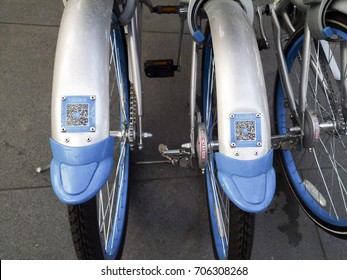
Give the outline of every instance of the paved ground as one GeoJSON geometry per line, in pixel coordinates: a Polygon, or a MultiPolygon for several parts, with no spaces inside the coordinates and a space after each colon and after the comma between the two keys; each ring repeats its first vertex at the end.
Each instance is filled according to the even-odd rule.
{"type": "MultiPolygon", "coordinates": [[[[0,215],[0,259],[74,259],[75,255],[72,246],[65,206],[57,201],[50,186],[49,173],[38,174],[34,172],[35,167],[49,163],[51,158],[48,140],[50,133],[50,101],[52,73],[56,40],[63,6],[60,0],[0,0],[0,114],[1,118],[0,129],[0,215]]],[[[213,254],[209,233],[205,194],[199,172],[192,170],[186,170],[170,165],[132,166],[130,208],[128,230],[124,252],[124,259],[213,259],[213,254]]],[[[330,236],[319,229],[306,217],[295,201],[284,181],[282,174],[278,171],[277,193],[267,212],[257,215],[253,259],[347,259],[347,243],[330,236]]],[[[152,160],[161,159],[156,150],[159,143],[164,143],[171,147],[176,147],[189,140],[189,54],[191,46],[189,36],[184,35],[182,72],[172,79],[160,80],[144,79],[145,130],[154,133],[155,137],[147,141],[145,151],[134,153],[134,160],[152,160]]],[[[177,33],[176,16],[154,16],[143,23],[143,59],[176,58],[177,33]]],[[[271,101],[275,69],[274,51],[262,52],[268,92],[271,101]]]]}

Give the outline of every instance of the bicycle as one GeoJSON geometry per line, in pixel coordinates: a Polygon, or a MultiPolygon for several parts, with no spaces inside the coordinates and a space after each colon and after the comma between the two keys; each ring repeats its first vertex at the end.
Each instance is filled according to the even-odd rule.
{"type": "Polygon", "coordinates": [[[148,77],[170,77],[181,68],[180,54],[183,29],[186,20],[192,36],[191,84],[190,89],[190,142],[173,151],[164,145],[159,145],[159,152],[172,163],[184,166],[196,165],[204,174],[208,200],[211,231],[216,259],[250,259],[254,228],[254,214],[265,210],[275,194],[275,173],[272,163],[274,150],[281,150],[281,161],[288,181],[297,199],[311,219],[326,231],[344,238],[347,234],[347,191],[343,183],[347,172],[343,162],[345,144],[347,109],[347,28],[346,7],[341,0],[278,0],[255,10],[251,0],[203,0],[183,1],[177,6],[153,6],[149,0],[105,1],[91,0],[80,2],[69,0],[66,5],[59,33],[55,63],[52,99],[52,152],[51,175],[54,191],[62,202],[68,204],[71,229],[78,258],[113,259],[121,257],[126,228],[130,151],[144,148],[144,139],[153,136],[142,129],[142,91],[140,65],[141,9],[144,4],[153,14],[179,14],[181,21],[177,64],[170,59],[145,61],[145,72],[148,77]],[[275,91],[275,117],[276,135],[271,133],[270,116],[259,50],[270,47],[262,23],[265,14],[272,17],[279,71],[275,91]],[[197,93],[197,62],[201,53],[202,64],[202,93],[197,93]],[[262,36],[257,40],[253,29],[254,11],[258,16],[262,36]],[[288,41],[285,48],[281,47],[283,39],[288,41]]]}

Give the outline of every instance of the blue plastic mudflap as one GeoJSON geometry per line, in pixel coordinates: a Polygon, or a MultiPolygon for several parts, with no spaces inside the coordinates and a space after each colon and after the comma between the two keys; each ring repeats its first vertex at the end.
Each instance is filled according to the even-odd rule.
{"type": "Polygon", "coordinates": [[[51,179],[54,190],[57,196],[63,203],[70,204],[80,204],[94,197],[97,193],[105,184],[113,168],[114,139],[113,137],[109,137],[104,140],[92,145],[81,147],[71,147],[60,144],[51,139],[50,140],[51,148],[53,155],[53,159],[51,163],[51,179]]]}
{"type": "Polygon", "coordinates": [[[239,160],[228,157],[220,153],[216,153],[216,161],[218,172],[218,179],[220,184],[224,191],[232,202],[241,209],[245,211],[254,213],[263,211],[268,207],[272,200],[275,192],[276,182],[275,172],[272,165],[273,161],[273,150],[271,149],[267,154],[255,160],[239,160]]]}

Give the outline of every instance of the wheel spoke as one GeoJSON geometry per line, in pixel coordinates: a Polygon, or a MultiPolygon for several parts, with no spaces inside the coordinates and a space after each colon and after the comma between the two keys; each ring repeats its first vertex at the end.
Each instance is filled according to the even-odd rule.
{"type": "MultiPolygon", "coordinates": [[[[115,157],[115,164],[112,181],[107,181],[105,187],[101,189],[98,195],[98,206],[99,228],[102,235],[103,248],[106,255],[113,254],[114,246],[118,246],[115,242],[119,242],[118,238],[121,215],[124,215],[123,201],[125,184],[125,171],[126,173],[125,164],[128,146],[124,137],[120,137],[115,139],[114,153],[115,157]]],[[[110,72],[110,106],[115,107],[115,110],[111,108],[110,113],[113,115],[111,120],[117,131],[125,131],[128,125],[127,108],[127,103],[125,85],[123,80],[124,74],[124,69],[121,63],[121,52],[117,32],[114,28],[110,36],[110,69],[113,69],[110,72]]]]}
{"type": "MultiPolygon", "coordinates": [[[[215,176],[214,167],[213,167],[211,162],[209,160],[208,165],[208,167],[211,172],[210,173],[210,181],[212,189],[214,204],[214,210],[216,215],[216,219],[219,237],[222,245],[223,255],[225,255],[226,257],[228,245],[228,236],[226,228],[227,228],[228,224],[225,223],[226,219],[228,222],[229,218],[224,216],[229,213],[226,213],[226,211],[222,211],[221,202],[223,201],[220,196],[220,187],[217,180],[215,176]],[[225,213],[224,215],[222,214],[225,213]]],[[[222,207],[225,209],[226,207],[227,206],[222,207]]]]}
{"type": "MultiPolygon", "coordinates": [[[[102,231],[103,235],[105,241],[106,239],[106,233],[105,220],[105,216],[104,205],[102,192],[100,192],[99,197],[99,212],[101,215],[101,217],[99,217],[99,227],[101,233],[102,231]]],[[[108,181],[107,184],[108,186],[108,181]]]]}
{"type": "MultiPolygon", "coordinates": [[[[345,114],[343,105],[346,95],[344,88],[347,73],[346,58],[342,57],[347,54],[347,42],[335,37],[327,40],[315,41],[311,46],[311,57],[306,110],[306,114],[313,118],[305,117],[305,122],[302,126],[303,142],[294,143],[298,146],[282,152],[282,156],[287,175],[299,200],[314,221],[327,229],[333,228],[334,232],[339,231],[335,227],[340,227],[347,231],[347,169],[346,158],[347,154],[345,114]],[[317,119],[320,125],[320,134],[317,140],[317,132],[317,119]]],[[[291,82],[295,91],[295,101],[300,99],[298,90],[300,83],[300,76],[296,71],[300,72],[302,65],[300,53],[301,51],[303,31],[299,30],[293,36],[288,44],[286,52],[291,82]]],[[[290,116],[290,109],[283,106],[283,94],[278,94],[279,99],[276,104],[278,112],[276,113],[278,130],[285,126],[288,132],[293,126],[293,122],[290,116]]]]}
{"type": "MultiPolygon", "coordinates": [[[[329,158],[330,161],[332,165],[334,172],[332,172],[332,177],[335,173],[338,180],[339,187],[345,210],[347,212],[346,202],[345,199],[345,195],[347,195],[347,191],[342,180],[338,170],[338,167],[342,167],[342,165],[336,160],[335,155],[335,139],[333,136],[333,143],[329,143],[331,144],[332,156],[329,152],[326,146],[320,138],[320,142],[329,158]]],[[[344,175],[347,175],[347,171],[345,168],[341,168],[346,174],[344,175]]],[[[334,185],[333,179],[331,183],[331,188],[332,189],[334,185]]],[[[331,204],[333,204],[333,201],[331,201],[331,204]]],[[[330,189],[329,195],[331,192],[331,190],[330,189]]]]}
{"type": "MultiPolygon", "coordinates": [[[[229,210],[228,212],[229,204],[229,200],[224,193],[220,186],[216,177],[216,171],[214,157],[212,152],[209,159],[207,163],[207,168],[209,171],[210,177],[208,178],[211,188],[213,203],[213,207],[215,215],[217,226],[218,238],[221,245],[222,254],[225,258],[227,255],[228,246],[229,210]]],[[[210,58],[208,67],[209,71],[207,76],[206,105],[205,117],[208,137],[212,140],[213,134],[214,129],[216,129],[217,121],[217,117],[215,113],[213,108],[214,104],[214,83],[215,69],[214,64],[213,51],[209,49],[209,54],[210,58]]]]}
{"type": "Polygon", "coordinates": [[[313,149],[313,153],[315,158],[318,169],[320,175],[322,180],[323,180],[324,186],[327,193],[333,209],[335,215],[338,220],[339,218],[335,208],[334,202],[332,200],[331,195],[328,188],[325,177],[323,173],[316,155],[315,149],[313,149]]]}
{"type": "MultiPolygon", "coordinates": [[[[113,222],[115,225],[119,216],[119,212],[121,205],[122,197],[122,193],[124,182],[124,166],[125,152],[126,152],[125,148],[125,144],[122,145],[122,146],[120,158],[118,162],[119,166],[119,169],[117,165],[117,170],[119,170],[119,176],[117,181],[115,180],[114,185],[113,183],[113,188],[116,189],[116,182],[118,181],[118,189],[117,193],[118,193],[116,205],[116,211],[112,218],[113,220],[113,222]]],[[[112,245],[113,247],[115,234],[117,229],[113,229],[112,240],[112,245]]]]}

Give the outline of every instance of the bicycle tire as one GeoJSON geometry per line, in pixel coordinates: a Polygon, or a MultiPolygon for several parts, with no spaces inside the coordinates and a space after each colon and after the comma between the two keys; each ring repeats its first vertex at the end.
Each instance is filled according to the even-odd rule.
{"type": "MultiPolygon", "coordinates": [[[[347,193],[344,185],[347,180],[345,165],[341,160],[346,161],[343,155],[346,153],[345,144],[347,136],[340,133],[334,124],[332,131],[324,131],[320,128],[320,137],[313,147],[302,147],[300,141],[298,147],[287,150],[281,150],[280,157],[281,163],[288,182],[297,200],[311,220],[327,232],[342,238],[347,238],[347,210],[346,205],[347,193]],[[340,154],[335,148],[341,148],[340,154]],[[339,198],[338,192],[342,192],[339,198]],[[332,147],[327,147],[328,143],[332,147]]],[[[331,69],[337,66],[329,66],[334,61],[339,60],[339,55],[331,45],[347,41],[347,17],[337,12],[327,12],[326,23],[337,35],[332,39],[321,41],[314,41],[314,47],[316,59],[316,69],[311,64],[310,71],[316,70],[324,78],[318,86],[319,75],[310,74],[315,80],[309,82],[308,107],[318,119],[320,124],[338,118],[334,118],[341,106],[339,82],[334,79],[338,77],[331,69]],[[328,50],[329,57],[322,48],[330,43],[328,50]]],[[[299,85],[293,82],[299,79],[292,74],[296,68],[300,68],[300,48],[303,43],[303,27],[292,35],[285,48],[285,53],[288,69],[292,76],[293,90],[299,85]]],[[[275,107],[276,129],[278,134],[285,134],[292,125],[288,112],[281,82],[278,77],[275,87],[275,107]]],[[[340,80],[344,81],[347,77],[340,72],[340,80]]],[[[295,95],[299,95],[296,90],[295,95]]]]}
{"type": "MultiPolygon", "coordinates": [[[[68,212],[72,237],[77,257],[80,259],[117,259],[121,258],[125,238],[127,219],[128,197],[128,185],[130,149],[125,137],[123,137],[115,141],[115,162],[113,170],[106,184],[100,191],[97,196],[86,202],[81,204],[68,206],[68,212]],[[103,201],[105,196],[107,196],[107,200],[103,201]]],[[[111,28],[110,41],[110,71],[109,75],[110,83],[110,130],[126,131],[129,122],[129,88],[127,64],[127,54],[126,41],[123,27],[119,26],[115,28],[111,28]],[[123,97],[123,106],[121,101],[120,101],[123,97]]]]}
{"type": "MultiPolygon", "coordinates": [[[[214,152],[210,150],[208,158],[208,163],[206,167],[204,179],[207,195],[208,212],[211,236],[215,258],[223,260],[228,259],[250,259],[252,250],[254,234],[255,215],[244,211],[235,206],[227,197],[219,184],[215,167],[214,152]],[[221,213],[222,207],[226,209],[225,213],[221,213]],[[224,206],[219,207],[222,203],[224,206]]],[[[213,84],[214,78],[213,47],[212,39],[210,35],[209,25],[207,24],[205,32],[206,43],[203,50],[202,57],[202,110],[203,116],[202,118],[207,130],[208,141],[217,140],[217,124],[216,101],[216,90],[213,84]]]]}

